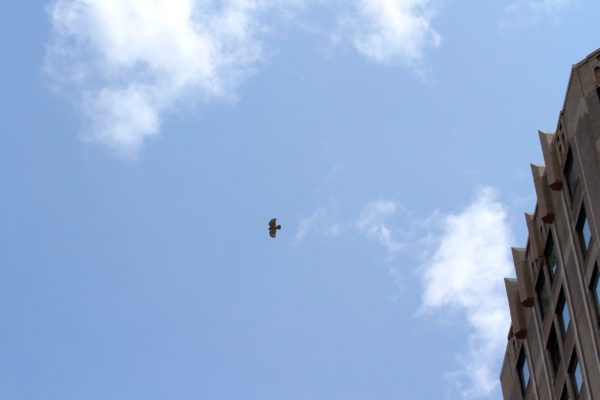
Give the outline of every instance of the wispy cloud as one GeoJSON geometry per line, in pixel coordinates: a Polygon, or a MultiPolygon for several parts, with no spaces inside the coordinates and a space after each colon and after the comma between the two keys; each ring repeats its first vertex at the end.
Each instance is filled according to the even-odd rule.
{"type": "Polygon", "coordinates": [[[506,16],[501,22],[501,27],[504,28],[514,27],[515,25],[532,24],[536,24],[545,19],[549,19],[554,21],[558,21],[560,12],[575,3],[575,0],[517,0],[507,6],[505,10],[506,16]]]}
{"type": "Polygon", "coordinates": [[[449,375],[458,388],[463,398],[474,398],[488,395],[498,386],[497,369],[506,341],[506,335],[509,325],[508,307],[502,279],[511,273],[512,265],[509,259],[509,248],[512,237],[507,221],[506,211],[503,205],[497,201],[494,191],[489,188],[483,188],[474,202],[457,214],[439,215],[442,230],[437,239],[437,244],[426,258],[422,266],[421,273],[424,289],[422,308],[425,312],[449,310],[463,314],[469,327],[468,348],[465,354],[459,357],[463,369],[449,375]]]}
{"type": "Polygon", "coordinates": [[[431,21],[436,12],[432,0],[359,0],[354,5],[352,13],[346,16],[342,22],[343,35],[348,36],[352,44],[361,54],[378,63],[407,65],[416,68],[422,60],[425,48],[440,46],[441,36],[431,27],[431,21]]]}
{"type": "Polygon", "coordinates": [[[397,202],[381,198],[367,203],[355,218],[342,222],[336,222],[337,214],[322,206],[301,222],[296,237],[301,240],[309,231],[326,232],[326,227],[337,226],[336,234],[358,234],[379,244],[386,252],[388,271],[400,290],[405,283],[406,270],[396,267],[394,260],[398,254],[420,255],[420,266],[415,269],[423,285],[422,305],[419,314],[453,313],[460,327],[466,327],[465,348],[456,356],[461,368],[448,372],[447,377],[465,400],[490,395],[498,386],[497,374],[506,341],[506,334],[510,324],[503,278],[512,275],[513,267],[510,258],[510,246],[514,239],[509,226],[506,207],[497,200],[497,194],[491,187],[480,188],[474,201],[458,213],[445,213],[434,210],[428,218],[417,218],[397,202]]]}
{"type": "Polygon", "coordinates": [[[301,241],[309,232],[313,231],[318,232],[320,236],[337,236],[342,233],[346,233],[351,232],[360,234],[376,242],[382,246],[391,257],[399,251],[404,248],[404,244],[399,241],[395,238],[393,225],[390,223],[390,219],[399,211],[404,211],[404,208],[398,203],[388,200],[378,200],[372,201],[365,205],[356,218],[344,221],[339,220],[338,211],[339,207],[336,201],[331,200],[329,207],[318,207],[313,213],[308,216],[300,218],[296,234],[296,240],[301,241]]]}
{"type": "Polygon", "coordinates": [[[392,229],[388,220],[402,207],[396,202],[385,200],[377,200],[370,203],[363,209],[358,218],[356,224],[358,231],[370,238],[377,241],[381,246],[385,248],[389,256],[392,256],[403,248],[404,244],[394,238],[392,233],[392,229]]]}
{"type": "Polygon", "coordinates": [[[48,8],[54,36],[47,47],[45,70],[58,88],[69,93],[80,106],[84,122],[84,139],[105,145],[126,157],[135,157],[145,140],[158,136],[165,114],[217,99],[231,100],[236,98],[236,89],[266,58],[265,38],[286,24],[273,21],[289,21],[302,15],[299,10],[314,7],[345,15],[344,35],[361,54],[377,62],[413,66],[421,60],[424,48],[438,45],[441,37],[429,26],[432,15],[431,0],[355,0],[348,2],[333,2],[332,6],[317,0],[55,0],[48,8]]]}
{"type": "MultiPolygon", "coordinates": [[[[407,243],[401,242],[398,237],[405,237],[406,233],[397,231],[393,220],[399,212],[407,213],[402,205],[394,201],[379,199],[367,203],[355,218],[344,221],[339,220],[338,205],[336,201],[331,201],[330,207],[320,207],[309,216],[301,218],[296,233],[296,242],[300,243],[309,232],[315,232],[321,237],[331,238],[344,234],[356,234],[365,237],[381,246],[386,251],[386,268],[399,291],[403,286],[405,277],[394,261],[395,255],[406,247],[407,243]]],[[[394,302],[400,299],[400,294],[395,292],[391,297],[394,302]]]]}
{"type": "Polygon", "coordinates": [[[316,232],[321,237],[335,237],[347,229],[347,226],[338,220],[338,214],[339,206],[336,200],[331,197],[327,206],[320,206],[310,215],[299,218],[298,227],[295,236],[296,242],[298,243],[304,240],[305,236],[311,232],[316,232]]]}
{"type": "Polygon", "coordinates": [[[324,208],[320,207],[312,214],[310,216],[301,218],[295,236],[297,241],[301,241],[307,233],[314,229],[318,224],[320,228],[323,224],[323,220],[328,215],[324,208]]]}

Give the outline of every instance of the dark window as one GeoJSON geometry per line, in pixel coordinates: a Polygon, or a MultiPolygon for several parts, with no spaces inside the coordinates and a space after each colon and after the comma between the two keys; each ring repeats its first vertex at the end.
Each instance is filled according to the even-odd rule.
{"type": "Polygon", "coordinates": [[[553,237],[551,232],[549,232],[545,247],[544,254],[547,266],[548,266],[551,278],[554,279],[556,272],[558,264],[553,237]]]}
{"type": "Polygon", "coordinates": [[[594,71],[594,75],[596,86],[596,92],[599,99],[600,101],[600,67],[595,67],[594,71]]]}
{"type": "Polygon", "coordinates": [[[566,178],[568,190],[572,199],[574,197],[578,181],[577,177],[574,171],[574,161],[571,150],[569,150],[566,161],[564,172],[566,178]]]}
{"type": "Polygon", "coordinates": [[[571,319],[568,306],[566,300],[565,296],[563,291],[561,291],[559,298],[557,309],[557,314],[561,324],[561,329],[565,335],[570,325],[570,321],[571,319]]]}
{"type": "Polygon", "coordinates": [[[549,303],[550,299],[549,296],[547,288],[546,290],[545,279],[543,269],[540,269],[538,277],[536,284],[536,292],[542,317],[543,319],[548,308],[549,303]]]}
{"type": "Polygon", "coordinates": [[[591,239],[591,233],[584,206],[582,205],[577,222],[576,228],[577,232],[584,254],[586,253],[590,243],[591,239]]]}
{"type": "Polygon", "coordinates": [[[577,356],[575,352],[574,352],[571,360],[568,372],[569,372],[570,378],[573,385],[573,390],[576,395],[576,398],[578,398],[582,388],[583,383],[583,379],[580,366],[578,362],[577,356]]]}
{"type": "Polygon", "coordinates": [[[596,264],[594,268],[594,270],[592,280],[590,287],[593,296],[595,300],[596,310],[599,317],[600,317],[600,282],[599,284],[600,279],[599,272],[597,264],[596,264]]]}
{"type": "Polygon", "coordinates": [[[557,373],[559,364],[560,364],[561,358],[560,350],[557,338],[556,332],[553,325],[551,330],[547,345],[547,349],[552,363],[555,375],[557,373]]]}
{"type": "Polygon", "coordinates": [[[523,395],[525,395],[529,384],[530,376],[530,372],[528,363],[527,359],[525,355],[524,348],[522,348],[519,357],[517,364],[517,369],[519,377],[521,387],[523,395]]]}
{"type": "Polygon", "coordinates": [[[568,392],[567,389],[566,385],[565,385],[561,394],[560,400],[569,400],[568,392]]]}

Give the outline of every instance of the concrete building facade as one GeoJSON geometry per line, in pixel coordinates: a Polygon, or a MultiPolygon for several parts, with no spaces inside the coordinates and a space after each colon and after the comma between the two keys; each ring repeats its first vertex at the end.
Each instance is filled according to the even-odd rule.
{"type": "Polygon", "coordinates": [[[600,207],[600,48],[572,68],[562,111],[560,112],[555,132],[539,132],[545,165],[531,165],[537,201],[534,212],[524,214],[529,236],[525,247],[512,249],[517,279],[505,279],[511,318],[511,325],[500,377],[504,400],[538,399],[543,400],[600,400],[600,207]]]}

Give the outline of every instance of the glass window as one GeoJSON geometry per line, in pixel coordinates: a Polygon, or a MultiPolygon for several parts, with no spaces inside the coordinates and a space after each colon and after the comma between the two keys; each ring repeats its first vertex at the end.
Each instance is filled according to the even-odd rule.
{"type": "Polygon", "coordinates": [[[591,233],[584,206],[582,205],[579,215],[577,223],[576,228],[584,254],[586,253],[590,243],[591,239],[591,233]]]}
{"type": "Polygon", "coordinates": [[[556,255],[555,247],[553,238],[551,232],[549,232],[545,247],[544,254],[547,266],[548,266],[551,278],[553,279],[556,273],[558,262],[556,255]]]}
{"type": "Polygon", "coordinates": [[[571,319],[568,306],[566,300],[565,296],[563,291],[561,291],[558,304],[557,311],[558,316],[561,323],[562,332],[566,334],[570,325],[570,321],[571,319]]]}
{"type": "Polygon", "coordinates": [[[550,299],[549,297],[548,290],[546,290],[545,279],[543,269],[540,269],[538,277],[536,284],[536,292],[542,317],[543,319],[548,308],[549,303],[550,299]]]}
{"type": "Polygon", "coordinates": [[[530,378],[530,374],[529,367],[527,359],[525,355],[524,348],[522,348],[518,359],[517,368],[523,395],[525,394],[528,387],[529,382],[530,378]]]}
{"type": "Polygon", "coordinates": [[[581,373],[581,369],[579,365],[576,353],[574,352],[569,368],[569,372],[571,379],[573,385],[574,391],[578,397],[581,391],[583,382],[583,378],[581,373]]]}
{"type": "Polygon", "coordinates": [[[565,166],[564,173],[566,178],[568,190],[572,199],[574,195],[578,181],[577,177],[574,172],[574,168],[573,167],[574,161],[571,150],[569,150],[565,166]]]}
{"type": "Polygon", "coordinates": [[[563,388],[562,394],[561,395],[560,400],[569,400],[568,392],[567,389],[566,384],[563,388]]]}
{"type": "Polygon", "coordinates": [[[600,285],[599,281],[600,281],[599,273],[597,263],[594,268],[594,271],[590,288],[594,297],[595,300],[596,310],[600,318],[600,285]]]}
{"type": "Polygon", "coordinates": [[[560,364],[561,358],[560,350],[557,338],[556,332],[553,325],[551,330],[547,345],[547,349],[552,363],[555,375],[557,373],[559,364],[560,364]]]}

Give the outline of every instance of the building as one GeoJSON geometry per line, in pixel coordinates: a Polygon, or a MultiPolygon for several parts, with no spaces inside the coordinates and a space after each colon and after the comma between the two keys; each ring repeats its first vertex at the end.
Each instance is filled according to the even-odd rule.
{"type": "Polygon", "coordinates": [[[534,212],[524,214],[529,233],[526,248],[512,248],[516,279],[505,279],[512,324],[508,336],[508,342],[500,377],[504,400],[530,399],[549,400],[600,400],[600,285],[599,281],[600,243],[600,48],[581,62],[573,66],[563,107],[554,133],[539,131],[545,165],[531,165],[537,201],[534,212]]]}

